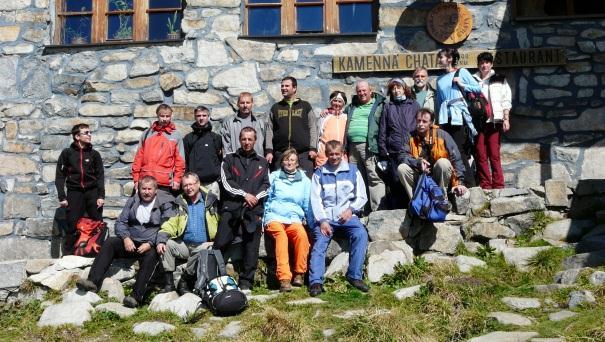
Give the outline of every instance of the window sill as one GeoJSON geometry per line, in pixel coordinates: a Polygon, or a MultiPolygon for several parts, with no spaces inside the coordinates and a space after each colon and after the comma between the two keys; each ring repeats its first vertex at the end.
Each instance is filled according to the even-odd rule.
{"type": "Polygon", "coordinates": [[[347,34],[333,33],[322,33],[318,34],[314,33],[306,33],[289,35],[267,36],[238,35],[238,38],[243,39],[266,41],[292,41],[317,40],[329,43],[335,40],[359,40],[361,39],[366,40],[371,38],[375,39],[378,33],[376,32],[370,32],[368,33],[351,33],[347,34]]]}
{"type": "Polygon", "coordinates": [[[43,54],[45,55],[57,53],[72,52],[95,50],[121,49],[123,48],[143,46],[144,47],[160,45],[181,45],[185,38],[179,38],[181,39],[167,40],[143,41],[117,42],[94,43],[71,45],[45,45],[43,54]]]}
{"type": "Polygon", "coordinates": [[[605,18],[605,12],[600,14],[582,15],[572,15],[550,16],[533,16],[529,17],[519,16],[515,16],[513,20],[515,21],[524,22],[547,21],[565,21],[580,20],[600,19],[605,18]]]}

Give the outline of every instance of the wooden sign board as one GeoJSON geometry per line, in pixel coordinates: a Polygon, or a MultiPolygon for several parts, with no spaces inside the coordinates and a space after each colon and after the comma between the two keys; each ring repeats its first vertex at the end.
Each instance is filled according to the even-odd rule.
{"type": "MultiPolygon", "coordinates": [[[[419,67],[424,67],[428,69],[440,69],[437,60],[437,51],[433,52],[419,53],[384,54],[380,55],[334,56],[332,60],[333,73],[351,73],[374,72],[403,71],[412,71],[419,67]]],[[[525,67],[544,66],[565,65],[567,61],[566,50],[561,48],[537,48],[535,49],[511,49],[491,50],[495,55],[494,66],[499,68],[514,67],[525,67]]],[[[467,68],[477,68],[476,59],[479,54],[487,50],[467,50],[465,51],[460,51],[460,59],[458,65],[467,68]]]]}
{"type": "Polygon", "coordinates": [[[473,25],[473,20],[472,15],[468,9],[463,5],[457,3],[452,2],[448,3],[442,3],[437,5],[431,10],[427,16],[427,30],[431,37],[437,41],[446,44],[455,44],[464,40],[470,35],[473,25]]]}

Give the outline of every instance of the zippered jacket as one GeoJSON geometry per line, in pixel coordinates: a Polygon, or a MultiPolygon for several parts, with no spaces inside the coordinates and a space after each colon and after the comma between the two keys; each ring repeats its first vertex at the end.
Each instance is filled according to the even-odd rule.
{"type": "Polygon", "coordinates": [[[263,226],[270,222],[275,221],[285,224],[298,223],[302,223],[305,218],[309,224],[312,222],[312,216],[310,202],[310,194],[311,182],[301,169],[297,171],[293,180],[288,179],[288,175],[282,170],[278,170],[271,173],[269,178],[270,182],[267,199],[265,203],[263,226]]]}
{"type": "Polygon", "coordinates": [[[421,106],[413,99],[407,99],[400,101],[387,103],[383,106],[383,110],[380,119],[379,135],[378,139],[379,149],[379,153],[382,158],[386,158],[389,154],[398,154],[408,142],[410,132],[414,131],[416,127],[416,115],[421,106]]]}
{"type": "Polygon", "coordinates": [[[464,95],[460,88],[453,84],[453,78],[457,72],[462,84],[464,85],[464,92],[472,92],[478,94],[481,92],[480,86],[466,68],[460,68],[459,71],[453,71],[442,75],[437,79],[437,105],[435,113],[437,118],[437,123],[441,125],[450,124],[453,126],[461,126],[466,124],[474,137],[477,133],[472,123],[472,118],[465,100],[464,95]]]}
{"type": "MultiPolygon", "coordinates": [[[[236,114],[226,118],[222,121],[221,130],[223,149],[223,155],[235,152],[240,148],[239,136],[240,132],[244,127],[240,118],[236,114]]],[[[257,154],[263,156],[265,143],[266,125],[263,119],[259,118],[252,114],[251,115],[252,128],[256,129],[256,140],[254,149],[257,154]]]]}
{"type": "MultiPolygon", "coordinates": [[[[376,155],[379,153],[378,144],[379,127],[382,110],[386,98],[383,95],[373,92],[372,95],[374,102],[368,117],[368,130],[366,143],[369,151],[376,155]]],[[[350,104],[345,107],[344,112],[347,116],[347,126],[345,130],[346,134],[348,135],[349,126],[355,109],[361,105],[357,95],[354,95],[350,104]]],[[[347,148],[348,143],[346,138],[344,147],[347,148]]]]}
{"type": "Polygon", "coordinates": [[[327,157],[325,153],[325,144],[331,140],[336,140],[344,144],[347,121],[347,116],[343,113],[338,115],[330,114],[322,118],[320,118],[318,127],[319,137],[317,144],[317,150],[318,154],[315,160],[316,168],[322,165],[327,161],[327,157]]]}
{"type": "Polygon", "coordinates": [[[312,178],[311,191],[311,206],[315,221],[333,221],[338,220],[340,214],[348,208],[351,208],[354,214],[362,209],[367,201],[365,186],[362,176],[355,165],[342,160],[341,162],[334,170],[330,170],[329,166],[325,165],[315,170],[312,178]]]}
{"type": "Polygon", "coordinates": [[[490,70],[490,74],[488,78],[483,81],[479,72],[475,73],[473,76],[479,84],[484,95],[490,102],[493,114],[493,119],[489,118],[488,121],[493,120],[495,122],[502,122],[504,117],[504,110],[510,110],[512,107],[512,94],[511,89],[504,75],[496,74],[494,70],[490,70]]]}
{"type": "Polygon", "coordinates": [[[244,195],[247,193],[254,195],[258,200],[258,204],[253,208],[249,210],[253,213],[262,214],[263,210],[263,202],[268,193],[269,183],[269,166],[266,159],[258,155],[254,152],[248,155],[244,155],[241,147],[237,152],[229,154],[223,159],[221,170],[221,181],[223,192],[221,193],[222,211],[236,211],[241,209],[244,203],[244,195]]]}
{"type": "Polygon", "coordinates": [[[156,245],[157,237],[160,226],[170,218],[176,215],[176,205],[172,197],[160,191],[157,191],[155,202],[151,211],[149,223],[141,224],[136,217],[137,210],[141,203],[140,197],[136,194],[128,199],[126,204],[116,222],[115,227],[115,235],[122,239],[128,237],[137,242],[143,243],[147,242],[154,246],[156,245]]]}
{"type": "Polygon", "coordinates": [[[134,182],[138,182],[140,178],[148,175],[154,177],[159,185],[170,187],[174,184],[180,185],[182,177],[185,171],[185,157],[183,143],[181,134],[177,131],[173,122],[166,126],[160,126],[157,121],[152,124],[152,127],[145,131],[142,136],[132,166],[132,176],[134,182]]]}
{"type": "Polygon", "coordinates": [[[220,168],[222,156],[222,145],[221,136],[211,131],[213,126],[209,123],[202,127],[196,122],[191,125],[193,131],[183,138],[184,151],[186,160],[186,169],[197,174],[202,183],[209,183],[217,181],[220,176],[220,168]]]}
{"type": "Polygon", "coordinates": [[[282,152],[289,148],[293,148],[299,153],[307,152],[311,150],[316,151],[316,146],[318,139],[317,135],[316,118],[311,106],[308,102],[300,99],[296,99],[291,106],[283,99],[271,107],[267,124],[266,139],[265,145],[267,152],[271,152],[275,151],[282,152]]]}
{"type": "Polygon", "coordinates": [[[70,190],[78,190],[82,191],[97,188],[98,194],[98,198],[105,198],[104,175],[104,167],[100,154],[89,145],[82,149],[74,142],[70,146],[62,151],[59,157],[56,168],[55,183],[59,200],[62,201],[66,199],[65,187],[70,190]]]}

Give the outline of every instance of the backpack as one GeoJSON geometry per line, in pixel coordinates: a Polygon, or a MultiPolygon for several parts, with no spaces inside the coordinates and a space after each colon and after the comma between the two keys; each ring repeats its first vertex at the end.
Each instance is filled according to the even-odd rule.
{"type": "MultiPolygon", "coordinates": [[[[468,109],[473,119],[473,125],[480,131],[484,124],[488,119],[493,117],[493,113],[491,105],[489,101],[483,93],[464,92],[465,101],[466,101],[468,109]]],[[[454,73],[454,78],[458,76],[461,69],[459,69],[454,73]]]]}
{"type": "Polygon", "coordinates": [[[197,277],[193,292],[201,297],[205,305],[217,316],[225,316],[236,315],[245,309],[248,304],[246,295],[239,289],[235,280],[231,277],[227,275],[224,261],[220,250],[202,250],[198,252],[197,261],[197,269],[196,273],[197,277]]]}
{"type": "Polygon", "coordinates": [[[81,256],[95,256],[99,253],[101,246],[107,237],[107,229],[106,225],[103,221],[99,221],[84,217],[81,217],[76,224],[76,229],[79,235],[74,245],[74,255],[81,256]]]}
{"type": "Polygon", "coordinates": [[[443,222],[449,210],[449,203],[441,187],[435,182],[431,176],[423,173],[418,182],[411,201],[410,202],[409,209],[413,215],[430,222],[443,222]]]}

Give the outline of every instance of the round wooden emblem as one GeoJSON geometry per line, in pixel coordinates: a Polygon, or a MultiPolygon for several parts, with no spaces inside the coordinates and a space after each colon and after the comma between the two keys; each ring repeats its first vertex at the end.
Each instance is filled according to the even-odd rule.
{"type": "Polygon", "coordinates": [[[473,24],[472,14],[464,5],[452,2],[436,5],[429,13],[427,19],[427,29],[432,38],[439,42],[446,44],[454,44],[465,40],[470,34],[473,24]]]}

